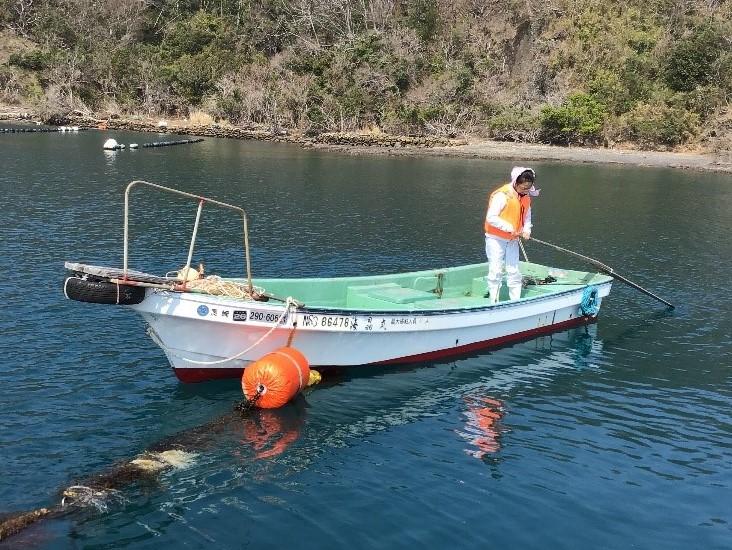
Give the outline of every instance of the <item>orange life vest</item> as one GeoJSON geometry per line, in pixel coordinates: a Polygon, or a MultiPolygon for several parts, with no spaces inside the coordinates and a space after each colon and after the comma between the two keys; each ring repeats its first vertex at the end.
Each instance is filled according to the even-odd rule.
{"type": "MultiPolygon", "coordinates": [[[[526,213],[530,207],[531,202],[531,198],[528,194],[521,196],[514,190],[511,183],[506,183],[495,190],[491,193],[488,204],[490,207],[490,201],[496,193],[505,193],[507,202],[503,210],[500,212],[499,217],[513,226],[517,232],[522,229],[525,219],[526,213]]],[[[485,233],[497,236],[504,239],[512,240],[514,237],[510,232],[504,231],[490,224],[486,218],[484,225],[484,229],[485,233]]]]}

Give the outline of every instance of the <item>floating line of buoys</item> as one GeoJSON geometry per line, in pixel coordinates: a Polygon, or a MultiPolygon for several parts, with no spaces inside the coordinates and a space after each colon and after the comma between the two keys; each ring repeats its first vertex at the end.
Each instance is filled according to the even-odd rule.
{"type": "Polygon", "coordinates": [[[173,141],[168,141],[145,143],[140,146],[144,148],[157,147],[162,147],[178,145],[198,143],[205,140],[202,138],[198,138],[194,139],[190,139],[173,141]]]}
{"type": "MultiPolygon", "coordinates": [[[[136,149],[140,147],[145,148],[153,148],[198,143],[204,141],[203,137],[202,138],[191,139],[172,141],[168,141],[144,143],[140,145],[133,143],[129,145],[129,149],[136,149]]],[[[110,138],[106,140],[103,146],[103,150],[116,150],[125,149],[126,145],[118,143],[115,139],[110,138]]]]}
{"type": "Polygon", "coordinates": [[[77,126],[72,126],[70,127],[64,126],[57,128],[0,128],[0,133],[38,133],[75,132],[87,130],[85,128],[81,128],[77,126]]]}

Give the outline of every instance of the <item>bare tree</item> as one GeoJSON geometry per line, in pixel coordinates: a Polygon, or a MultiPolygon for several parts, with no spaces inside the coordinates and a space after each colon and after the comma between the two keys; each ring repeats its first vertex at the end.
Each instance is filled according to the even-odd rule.
{"type": "Polygon", "coordinates": [[[287,6],[297,37],[302,41],[311,47],[320,48],[321,45],[315,23],[316,15],[317,0],[297,0],[287,6]]]}
{"type": "Polygon", "coordinates": [[[24,37],[28,37],[32,26],[37,19],[36,8],[34,5],[34,0],[14,0],[10,2],[13,15],[13,20],[8,26],[14,30],[18,34],[24,37]]]}
{"type": "Polygon", "coordinates": [[[74,92],[82,82],[82,56],[76,47],[67,51],[63,59],[52,68],[49,80],[52,86],[55,85],[58,95],[58,101],[63,108],[70,109],[74,108],[75,102],[74,92]]]}
{"type": "Polygon", "coordinates": [[[391,22],[395,15],[396,5],[396,0],[361,0],[360,4],[362,8],[367,26],[370,25],[373,30],[380,31],[384,31],[389,27],[391,22]]]}

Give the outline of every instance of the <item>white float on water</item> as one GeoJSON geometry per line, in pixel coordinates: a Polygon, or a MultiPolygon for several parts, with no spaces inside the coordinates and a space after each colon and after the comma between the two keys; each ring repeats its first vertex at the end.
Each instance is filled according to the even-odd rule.
{"type": "Polygon", "coordinates": [[[104,150],[116,150],[121,148],[121,145],[114,139],[110,138],[105,141],[103,147],[104,150]]]}
{"type": "Polygon", "coordinates": [[[129,146],[130,149],[137,149],[139,147],[137,143],[131,143],[129,146]]]}

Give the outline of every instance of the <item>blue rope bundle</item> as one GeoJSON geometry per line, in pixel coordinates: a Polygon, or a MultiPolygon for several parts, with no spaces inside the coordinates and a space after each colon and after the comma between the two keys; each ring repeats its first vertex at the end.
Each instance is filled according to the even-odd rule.
{"type": "Polygon", "coordinates": [[[584,290],[580,304],[580,310],[583,315],[588,316],[594,316],[599,312],[600,306],[598,291],[597,287],[593,286],[587,286],[584,290]]]}

